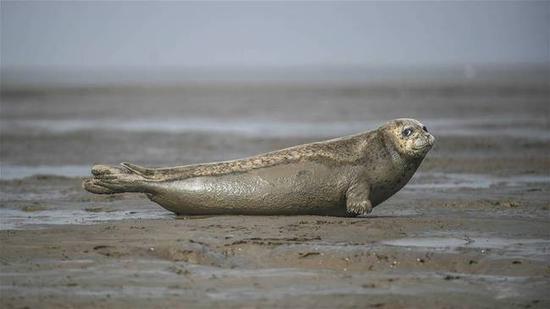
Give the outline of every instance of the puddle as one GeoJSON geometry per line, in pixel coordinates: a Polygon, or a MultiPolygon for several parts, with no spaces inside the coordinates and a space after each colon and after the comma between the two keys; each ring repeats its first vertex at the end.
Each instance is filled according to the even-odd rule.
{"type": "Polygon", "coordinates": [[[320,273],[331,272],[323,270],[317,271],[295,268],[274,268],[252,269],[245,269],[241,268],[235,269],[212,267],[200,265],[188,265],[187,268],[196,276],[207,278],[214,276],[223,277],[228,277],[240,279],[245,278],[267,278],[290,277],[313,277],[318,276],[320,273]]]}
{"type": "Polygon", "coordinates": [[[507,177],[501,177],[484,174],[452,173],[420,173],[422,172],[416,174],[409,184],[406,185],[405,189],[429,190],[432,189],[487,189],[497,185],[507,187],[524,186],[528,184],[546,184],[550,183],[550,176],[542,175],[515,175],[507,177]]]}
{"type": "Polygon", "coordinates": [[[395,246],[414,247],[437,248],[445,249],[446,248],[453,248],[463,246],[468,244],[468,240],[456,238],[406,238],[404,239],[400,239],[380,242],[387,245],[395,246]]]}
{"type": "Polygon", "coordinates": [[[72,224],[85,225],[94,224],[100,222],[121,220],[130,219],[154,219],[171,218],[174,214],[162,209],[153,209],[145,211],[140,210],[132,211],[95,212],[93,213],[82,210],[48,210],[29,212],[25,212],[20,210],[0,208],[0,230],[26,229],[30,227],[39,227],[39,225],[59,225],[72,224]]]}
{"type": "Polygon", "coordinates": [[[57,190],[51,190],[40,192],[23,192],[25,193],[18,192],[12,192],[6,191],[2,188],[0,188],[0,201],[40,201],[45,202],[43,201],[61,200],[67,197],[67,193],[61,192],[61,189],[57,190]]]}
{"type": "Polygon", "coordinates": [[[459,252],[460,249],[491,249],[497,251],[493,253],[507,257],[512,257],[517,256],[532,259],[538,259],[547,260],[550,256],[550,240],[540,239],[517,239],[495,238],[473,237],[462,238],[452,237],[421,237],[417,238],[406,238],[379,242],[381,244],[390,246],[403,247],[413,249],[415,248],[424,250],[429,249],[453,253],[459,252]]]}
{"type": "Polygon", "coordinates": [[[284,287],[270,288],[268,292],[261,293],[258,289],[250,288],[228,288],[223,291],[207,293],[207,297],[218,300],[246,300],[269,299],[283,299],[286,297],[310,295],[310,296],[319,295],[334,295],[357,294],[388,294],[387,288],[383,293],[373,293],[377,290],[383,290],[381,289],[371,289],[369,291],[361,287],[354,287],[352,286],[336,288],[330,287],[322,287],[318,285],[313,285],[301,284],[299,285],[292,285],[284,287]]]}
{"type": "MultiPolygon", "coordinates": [[[[130,286],[103,288],[97,288],[59,287],[32,287],[18,286],[0,285],[0,291],[4,294],[13,294],[29,296],[50,295],[71,295],[87,297],[107,297],[111,298],[134,297],[140,298],[159,297],[169,296],[175,293],[175,290],[165,287],[146,287],[130,286]]],[[[175,295],[181,294],[181,290],[176,290],[179,292],[175,295]]]]}

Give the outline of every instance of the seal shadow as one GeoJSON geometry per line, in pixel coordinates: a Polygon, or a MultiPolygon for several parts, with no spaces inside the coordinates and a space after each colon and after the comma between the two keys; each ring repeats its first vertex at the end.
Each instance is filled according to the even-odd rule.
{"type": "MultiPolygon", "coordinates": [[[[357,220],[378,219],[404,218],[412,218],[419,217],[422,215],[419,214],[415,215],[371,215],[354,217],[336,216],[327,216],[325,217],[338,218],[357,220]]],[[[174,219],[179,220],[193,220],[206,219],[218,217],[226,217],[229,215],[174,215],[174,219]]],[[[254,217],[277,217],[270,215],[255,215],[254,217]]],[[[282,217],[292,217],[292,215],[288,215],[286,216],[279,216],[282,217]]],[[[243,215],[232,215],[237,217],[241,217],[243,215]]],[[[302,217],[307,217],[307,215],[302,215],[302,217]]],[[[311,215],[314,216],[316,215],[311,215]]],[[[321,216],[324,217],[326,216],[321,216]]]]}

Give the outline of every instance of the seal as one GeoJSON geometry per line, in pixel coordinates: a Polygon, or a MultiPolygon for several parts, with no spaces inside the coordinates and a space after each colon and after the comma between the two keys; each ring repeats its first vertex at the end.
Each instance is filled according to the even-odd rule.
{"type": "Polygon", "coordinates": [[[375,130],[330,140],[301,145],[237,160],[163,168],[147,168],[128,163],[121,163],[121,166],[96,165],[92,167],[93,178],[84,179],[83,186],[89,192],[100,194],[112,194],[128,192],[141,192],[166,209],[181,215],[216,215],[227,214],[250,215],[319,215],[350,216],[367,215],[375,207],[397,192],[409,181],[436,140],[418,120],[402,118],[390,121],[375,130]]]}

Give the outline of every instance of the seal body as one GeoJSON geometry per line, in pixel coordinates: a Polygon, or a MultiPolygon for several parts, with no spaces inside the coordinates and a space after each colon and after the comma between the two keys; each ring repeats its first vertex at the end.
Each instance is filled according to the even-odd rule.
{"type": "Polygon", "coordinates": [[[93,193],[108,194],[127,192],[145,192],[149,198],[163,207],[180,215],[244,214],[253,215],[301,215],[310,214],[344,216],[366,214],[400,189],[409,181],[433,143],[433,138],[417,120],[399,119],[389,122],[376,130],[327,141],[302,145],[239,160],[165,168],[151,169],[123,162],[122,167],[97,165],[92,168],[93,177],[84,181],[84,188],[93,193]],[[416,129],[416,136],[403,136],[404,127],[416,129]]]}
{"type": "Polygon", "coordinates": [[[166,208],[177,213],[186,214],[247,214],[270,215],[316,214],[322,213],[334,215],[343,215],[345,210],[345,193],[348,184],[346,176],[353,172],[351,168],[343,167],[331,168],[315,162],[298,162],[251,170],[249,172],[216,176],[210,176],[196,177],[155,184],[151,190],[151,199],[166,208]]]}

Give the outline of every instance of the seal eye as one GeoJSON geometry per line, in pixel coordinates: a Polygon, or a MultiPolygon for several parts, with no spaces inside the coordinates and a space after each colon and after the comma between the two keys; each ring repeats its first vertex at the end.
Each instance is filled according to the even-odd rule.
{"type": "Polygon", "coordinates": [[[428,130],[426,126],[423,126],[422,129],[426,132],[428,132],[428,130]]]}
{"type": "Polygon", "coordinates": [[[407,128],[405,129],[404,129],[402,133],[404,135],[402,136],[408,137],[412,134],[413,130],[411,128],[407,128]]]}

